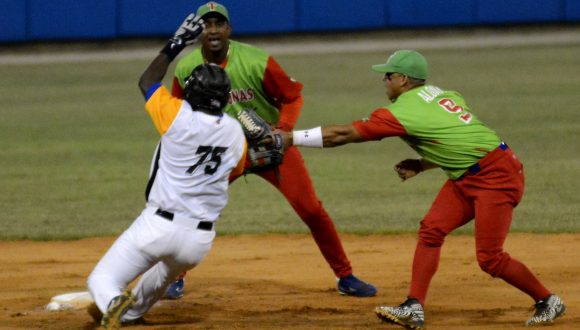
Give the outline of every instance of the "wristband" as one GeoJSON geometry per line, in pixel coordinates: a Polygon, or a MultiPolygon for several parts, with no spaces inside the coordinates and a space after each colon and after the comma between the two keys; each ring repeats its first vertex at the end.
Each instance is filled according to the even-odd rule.
{"type": "Polygon", "coordinates": [[[297,146],[322,148],[323,144],[322,131],[320,126],[318,127],[306,130],[293,131],[293,145],[297,146]]]}
{"type": "Polygon", "coordinates": [[[179,44],[174,41],[170,39],[164,47],[160,52],[165,54],[169,57],[170,61],[173,61],[178,54],[185,48],[185,44],[183,43],[179,44]]]}

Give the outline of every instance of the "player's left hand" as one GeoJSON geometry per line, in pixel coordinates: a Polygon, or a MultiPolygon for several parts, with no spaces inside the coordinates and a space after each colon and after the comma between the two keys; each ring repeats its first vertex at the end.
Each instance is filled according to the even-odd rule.
{"type": "Polygon", "coordinates": [[[394,169],[401,180],[404,181],[413,177],[423,171],[423,167],[420,159],[406,159],[394,165],[394,169]]]}
{"type": "Polygon", "coordinates": [[[186,45],[190,45],[196,42],[206,26],[202,18],[193,13],[190,13],[177,30],[174,35],[170,40],[176,44],[176,45],[185,47],[186,45]]]}
{"type": "Polygon", "coordinates": [[[258,115],[253,109],[248,108],[242,110],[237,114],[237,118],[241,125],[248,142],[248,157],[250,165],[247,169],[249,172],[260,173],[275,169],[283,162],[284,148],[284,143],[280,134],[273,134],[271,125],[258,115]]]}
{"type": "Polygon", "coordinates": [[[292,146],[292,136],[293,138],[292,132],[288,132],[282,129],[278,128],[277,128],[272,131],[272,135],[278,137],[282,143],[284,152],[291,146],[292,146]]]}

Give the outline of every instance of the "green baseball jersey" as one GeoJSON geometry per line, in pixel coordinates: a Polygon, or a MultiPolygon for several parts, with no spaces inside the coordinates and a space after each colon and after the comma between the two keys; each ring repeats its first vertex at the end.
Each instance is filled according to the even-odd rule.
{"type": "MultiPolygon", "coordinates": [[[[238,113],[245,108],[251,108],[255,110],[258,115],[270,123],[277,123],[280,116],[279,110],[276,106],[276,95],[271,95],[266,91],[264,83],[265,77],[269,67],[274,63],[268,53],[250,45],[230,40],[227,61],[224,68],[230,79],[232,89],[229,101],[224,111],[236,119],[238,113]]],[[[175,70],[175,77],[178,81],[181,88],[183,90],[185,79],[190,75],[192,70],[197,66],[204,63],[204,59],[200,48],[197,48],[179,61],[175,70]]],[[[281,69],[275,72],[281,72],[285,78],[286,76],[281,69]]],[[[298,83],[298,94],[302,85],[298,83]]],[[[290,81],[290,77],[285,79],[290,81]]]]}
{"type": "Polygon", "coordinates": [[[362,137],[368,140],[378,140],[390,136],[399,136],[426,160],[440,166],[451,179],[459,179],[470,166],[476,163],[489,152],[499,146],[501,140],[494,131],[487,127],[472,114],[469,107],[462,96],[454,91],[446,91],[431,85],[425,85],[408,91],[400,95],[394,103],[387,107],[377,109],[368,120],[357,121],[353,123],[362,137]]]}

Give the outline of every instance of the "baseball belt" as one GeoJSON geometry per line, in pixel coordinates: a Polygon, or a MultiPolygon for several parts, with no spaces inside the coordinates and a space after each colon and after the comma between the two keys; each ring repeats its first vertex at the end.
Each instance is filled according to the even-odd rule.
{"type": "MultiPolygon", "coordinates": [[[[155,213],[157,215],[169,221],[173,221],[175,216],[174,213],[167,211],[158,208],[155,213]]],[[[199,221],[197,228],[199,230],[210,231],[213,229],[213,225],[214,223],[210,221],[199,221]]]]}
{"type": "MultiPolygon", "coordinates": [[[[476,174],[481,171],[482,167],[482,165],[480,165],[480,162],[478,162],[468,168],[468,171],[472,174],[476,174]]],[[[500,149],[503,151],[507,150],[509,147],[504,142],[500,142],[502,143],[495,149],[500,149]]]]}

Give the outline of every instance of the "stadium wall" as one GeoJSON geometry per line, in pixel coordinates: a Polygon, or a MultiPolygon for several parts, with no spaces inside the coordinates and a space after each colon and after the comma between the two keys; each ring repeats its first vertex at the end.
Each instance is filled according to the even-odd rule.
{"type": "MultiPolygon", "coordinates": [[[[580,22],[580,0],[407,0],[403,1],[385,0],[288,0],[282,1],[260,0],[221,0],[231,13],[231,21],[235,35],[247,35],[304,32],[330,32],[334,31],[397,28],[461,26],[482,26],[549,23],[567,23],[580,22]]],[[[92,40],[134,37],[147,37],[168,36],[188,13],[196,9],[203,1],[178,0],[0,0],[0,42],[60,41],[65,40],[92,40]]]]}

